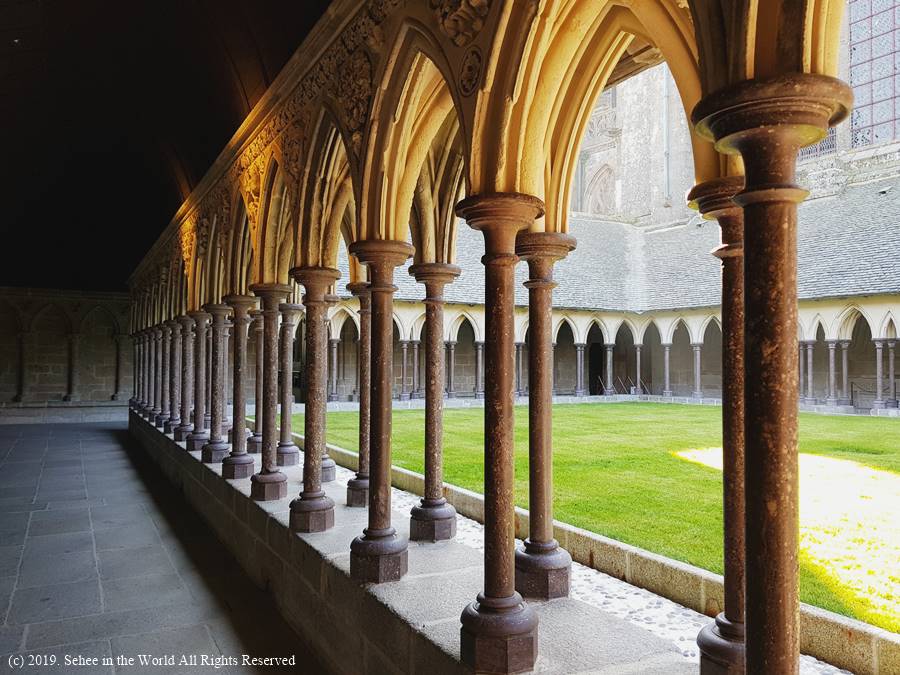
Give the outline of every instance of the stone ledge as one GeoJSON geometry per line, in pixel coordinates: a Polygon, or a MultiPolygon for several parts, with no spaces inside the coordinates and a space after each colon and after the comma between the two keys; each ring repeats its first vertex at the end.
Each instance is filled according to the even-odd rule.
{"type": "MultiPolygon", "coordinates": [[[[565,523],[554,521],[554,536],[577,562],[657,594],[710,617],[716,616],[724,607],[723,579],[721,575],[629,545],[565,523]]],[[[900,635],[802,602],[801,607],[801,649],[803,653],[859,675],[885,675],[900,672],[900,635]]],[[[444,496],[456,509],[459,514],[484,523],[484,500],[481,494],[445,483],[444,496]]],[[[400,467],[392,466],[392,483],[396,488],[420,495],[424,492],[424,476],[400,467]]],[[[359,461],[356,453],[328,444],[329,455],[340,465],[355,471],[359,461]]],[[[516,506],[516,537],[521,539],[528,535],[528,510],[516,506]]],[[[298,447],[303,448],[303,436],[293,434],[298,447]]]]}

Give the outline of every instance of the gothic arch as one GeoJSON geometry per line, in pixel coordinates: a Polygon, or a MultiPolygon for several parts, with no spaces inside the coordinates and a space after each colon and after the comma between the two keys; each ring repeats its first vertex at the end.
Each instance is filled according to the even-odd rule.
{"type": "Polygon", "coordinates": [[[41,319],[49,313],[52,313],[63,320],[66,329],[66,333],[69,334],[73,332],[73,324],[72,319],[61,306],[53,302],[48,302],[35,312],[32,315],[28,323],[28,330],[33,332],[40,319],[41,319]]]}
{"type": "Polygon", "coordinates": [[[276,157],[270,156],[264,176],[263,185],[255,250],[255,269],[254,282],[288,284],[288,274],[293,256],[293,233],[290,226],[290,206],[288,202],[288,186],[283,172],[276,157]]]}
{"type": "Polygon", "coordinates": [[[555,322],[552,333],[552,340],[555,344],[560,329],[564,323],[568,325],[574,339],[577,343],[578,337],[578,332],[572,319],[568,315],[563,315],[555,322]]]}
{"type": "Polygon", "coordinates": [[[78,332],[83,332],[86,325],[89,319],[98,314],[104,316],[112,328],[114,334],[119,334],[121,331],[120,324],[117,318],[109,308],[98,303],[82,316],[78,324],[78,332]]]}
{"type": "Polygon", "coordinates": [[[469,323],[473,333],[475,341],[478,342],[483,340],[479,324],[469,312],[461,311],[453,318],[448,327],[446,338],[449,341],[457,341],[459,332],[464,321],[469,323]]]}
{"type": "Polygon", "coordinates": [[[331,335],[340,335],[344,325],[348,321],[352,322],[356,329],[358,336],[359,330],[359,326],[358,317],[343,307],[338,307],[329,320],[331,335]]]}
{"type": "MultiPolygon", "coordinates": [[[[834,330],[829,333],[841,340],[851,340],[856,322],[861,319],[866,323],[872,335],[876,335],[877,329],[874,323],[868,315],[860,306],[853,304],[843,309],[834,322],[834,330]]],[[[808,339],[815,339],[815,320],[811,324],[812,330],[806,332],[808,339]]],[[[823,324],[823,326],[826,330],[826,334],[829,334],[828,328],[823,324]]]]}

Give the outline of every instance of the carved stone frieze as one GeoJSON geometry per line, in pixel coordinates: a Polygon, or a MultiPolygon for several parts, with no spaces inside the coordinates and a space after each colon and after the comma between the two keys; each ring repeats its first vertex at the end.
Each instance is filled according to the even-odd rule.
{"type": "Polygon", "coordinates": [[[481,53],[476,47],[472,47],[466,53],[463,60],[460,71],[459,80],[460,92],[465,96],[469,96],[475,92],[480,84],[483,60],[481,53]]]}
{"type": "Polygon", "coordinates": [[[462,47],[472,42],[484,26],[484,20],[490,9],[491,0],[429,0],[431,8],[435,11],[441,31],[456,45],[462,47]]]}
{"type": "Polygon", "coordinates": [[[372,66],[369,57],[365,51],[360,49],[353,54],[341,69],[337,81],[335,93],[344,125],[350,135],[351,145],[355,153],[359,153],[362,137],[362,132],[366,122],[372,95],[372,66]]]}

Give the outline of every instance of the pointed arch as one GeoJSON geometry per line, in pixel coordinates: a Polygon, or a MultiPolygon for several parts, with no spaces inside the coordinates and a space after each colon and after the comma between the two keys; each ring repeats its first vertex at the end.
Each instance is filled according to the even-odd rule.
{"type": "Polygon", "coordinates": [[[38,324],[39,320],[50,314],[57,317],[62,320],[67,333],[73,333],[73,322],[71,318],[61,305],[51,301],[43,305],[32,315],[28,324],[28,330],[33,332],[38,324]]]}
{"type": "Polygon", "coordinates": [[[252,282],[254,254],[250,224],[244,199],[239,192],[235,190],[235,200],[231,212],[235,215],[226,244],[224,255],[224,281],[223,286],[226,294],[241,295],[250,295],[249,287],[252,282]]]}
{"type": "Polygon", "coordinates": [[[464,322],[469,324],[476,342],[482,341],[481,333],[479,329],[480,328],[476,320],[469,312],[463,310],[454,316],[448,327],[446,339],[450,341],[457,341],[459,332],[464,322]]]}
{"type": "Polygon", "coordinates": [[[883,338],[890,339],[895,339],[898,337],[897,324],[890,310],[888,310],[882,320],[879,333],[883,338]]]}
{"type": "Polygon", "coordinates": [[[335,336],[340,335],[344,325],[348,320],[355,326],[358,335],[360,328],[358,318],[356,314],[350,311],[345,307],[341,306],[336,309],[329,319],[330,329],[330,335],[335,336]]]}
{"type": "Polygon", "coordinates": [[[716,315],[709,315],[703,319],[702,323],[698,326],[698,334],[695,336],[694,341],[700,343],[704,343],[705,339],[706,333],[710,326],[714,324],[719,330],[721,333],[722,327],[720,318],[716,315]]]}
{"type": "Polygon", "coordinates": [[[83,332],[87,324],[89,319],[97,315],[103,316],[112,329],[112,334],[117,334],[121,332],[119,322],[116,317],[109,308],[101,304],[97,304],[82,316],[78,324],[78,332],[83,332]]]}
{"type": "Polygon", "coordinates": [[[290,206],[288,198],[288,186],[283,172],[275,155],[269,157],[264,177],[257,236],[257,243],[255,247],[254,282],[288,284],[288,273],[292,263],[294,238],[290,223],[290,206]]]}
{"type": "Polygon", "coordinates": [[[578,334],[576,330],[575,324],[569,315],[562,315],[557,320],[554,325],[552,333],[552,342],[556,342],[559,331],[563,324],[567,324],[572,334],[574,340],[576,340],[578,334]]]}

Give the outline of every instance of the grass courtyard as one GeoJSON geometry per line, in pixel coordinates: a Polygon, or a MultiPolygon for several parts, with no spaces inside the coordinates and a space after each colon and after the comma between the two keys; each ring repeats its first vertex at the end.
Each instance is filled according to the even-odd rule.
{"type": "MultiPolygon", "coordinates": [[[[554,455],[555,517],[560,520],[721,574],[722,570],[721,464],[720,407],[641,403],[554,405],[554,455]]],[[[801,491],[801,600],[893,631],[900,630],[900,419],[859,417],[834,417],[800,414],[801,491]]],[[[483,492],[483,409],[447,409],[444,416],[445,481],[483,492]]],[[[393,422],[393,463],[416,472],[423,472],[424,410],[394,411],[393,422]]],[[[516,503],[527,508],[527,411],[516,408],[516,503]]],[[[357,413],[337,412],[327,415],[327,442],[355,451],[357,447],[357,413]]],[[[293,427],[302,434],[302,415],[297,415],[293,427]]]]}

